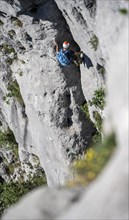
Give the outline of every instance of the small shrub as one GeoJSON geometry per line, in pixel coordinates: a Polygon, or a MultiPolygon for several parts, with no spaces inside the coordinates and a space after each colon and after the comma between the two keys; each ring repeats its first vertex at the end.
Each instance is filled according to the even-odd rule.
{"type": "Polygon", "coordinates": [[[89,109],[88,108],[88,104],[86,103],[82,105],[81,108],[83,112],[84,112],[87,119],[90,119],[89,109]]]}
{"type": "Polygon", "coordinates": [[[97,111],[94,111],[93,114],[93,116],[95,120],[95,124],[98,130],[101,132],[102,128],[102,123],[103,121],[100,115],[97,111]]]}
{"type": "Polygon", "coordinates": [[[2,215],[4,211],[8,208],[13,204],[17,202],[20,198],[31,190],[34,189],[39,186],[47,184],[46,183],[45,173],[41,176],[36,176],[36,175],[32,178],[31,178],[25,182],[21,181],[22,182],[13,182],[0,184],[0,215],[2,215]]]}
{"type": "Polygon", "coordinates": [[[94,34],[91,38],[89,42],[88,43],[92,46],[90,47],[96,51],[98,47],[99,43],[99,41],[96,35],[94,34]]]}
{"type": "Polygon", "coordinates": [[[9,164],[8,169],[10,170],[8,171],[10,176],[11,175],[14,173],[15,167],[13,164],[9,164]]]}
{"type": "Polygon", "coordinates": [[[15,138],[12,131],[8,128],[8,129],[4,131],[5,132],[0,131],[0,144],[10,144],[13,145],[11,144],[15,145],[16,143],[15,138]]]}
{"type": "Polygon", "coordinates": [[[7,54],[14,53],[15,55],[15,51],[14,48],[10,45],[6,43],[5,42],[2,46],[5,53],[7,54]]]}
{"type": "Polygon", "coordinates": [[[15,139],[13,132],[8,128],[8,129],[4,131],[0,131],[0,145],[3,145],[7,147],[12,150],[15,156],[18,157],[18,145],[15,139]]]}
{"type": "Polygon", "coordinates": [[[92,182],[98,175],[104,167],[109,159],[113,153],[116,145],[116,141],[114,133],[113,135],[112,133],[109,137],[105,138],[106,139],[102,142],[100,142],[93,147],[87,150],[83,159],[82,160],[78,160],[73,164],[72,169],[74,170],[75,174],[75,178],[73,181],[69,182],[68,181],[68,186],[75,186],[86,185],[86,186],[92,182]]]}
{"type": "Polygon", "coordinates": [[[128,10],[126,8],[123,8],[119,9],[119,12],[123,15],[127,15],[128,14],[128,10]]]}
{"type": "Polygon", "coordinates": [[[16,80],[11,82],[10,82],[7,88],[9,92],[7,95],[7,96],[11,97],[15,97],[19,103],[23,105],[24,103],[24,102],[21,95],[19,86],[16,80]]]}
{"type": "Polygon", "coordinates": [[[92,100],[89,101],[90,106],[94,105],[95,107],[99,107],[102,111],[104,109],[105,103],[105,90],[103,88],[99,88],[101,89],[95,90],[94,95],[92,99],[92,100]]]}
{"type": "MultiPolygon", "coordinates": [[[[101,142],[102,139],[101,134],[101,133],[96,130],[95,131],[93,135],[92,142],[92,144],[98,144],[96,143],[101,142]]],[[[86,102],[83,106],[82,104],[82,108],[81,106],[83,112],[85,113],[86,118],[90,120],[91,121],[89,112],[88,105],[86,102]]],[[[100,129],[100,127],[102,127],[102,120],[101,118],[101,123],[100,124],[98,122],[98,120],[95,124],[94,127],[98,126],[98,124],[100,129]],[[101,124],[101,126],[100,125],[101,124]]],[[[97,120],[98,118],[96,117],[95,119],[97,120]]],[[[99,122],[100,122],[100,118],[99,117],[99,122]]]]}
{"type": "Polygon", "coordinates": [[[96,132],[93,136],[92,140],[92,144],[93,146],[97,144],[102,142],[102,137],[100,132],[96,131],[96,132]]]}
{"type": "Polygon", "coordinates": [[[20,89],[18,84],[16,80],[13,81],[9,83],[7,89],[9,92],[4,96],[3,96],[2,100],[3,98],[3,102],[4,101],[8,104],[10,104],[10,98],[12,98],[12,97],[16,98],[17,101],[23,106],[24,106],[24,102],[20,92],[20,89]]]}
{"type": "Polygon", "coordinates": [[[6,43],[4,43],[1,47],[3,51],[7,56],[6,63],[8,65],[13,65],[11,64],[15,61],[13,60],[17,60],[17,54],[14,48],[10,45],[6,43]],[[10,54],[14,56],[12,57],[11,55],[11,59],[8,55],[10,55],[10,54]]]}

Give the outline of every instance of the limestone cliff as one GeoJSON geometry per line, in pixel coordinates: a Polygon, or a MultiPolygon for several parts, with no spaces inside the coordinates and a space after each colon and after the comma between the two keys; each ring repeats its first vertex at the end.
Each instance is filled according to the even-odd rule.
{"type": "Polygon", "coordinates": [[[1,27],[1,54],[2,58],[1,73],[1,110],[3,117],[2,121],[5,121],[13,132],[17,142],[20,160],[24,164],[31,162],[30,158],[32,154],[39,156],[41,165],[45,171],[48,182],[48,185],[63,184],[70,176],[68,167],[70,162],[82,154],[84,149],[88,146],[91,141],[94,129],[91,123],[85,117],[81,109],[82,104],[86,101],[82,91],[80,70],[74,65],[64,69],[60,67],[55,59],[54,43],[55,39],[58,41],[59,45],[66,39],[71,42],[71,48],[78,49],[78,47],[74,41],[67,24],[61,14],[54,1],[50,0],[44,2],[38,6],[37,5],[29,6],[23,5],[21,0],[20,4],[13,2],[12,4],[1,2],[5,14],[2,18],[3,25],[1,27]],[[9,92],[9,88],[19,86],[21,97],[15,97],[9,92]]]}
{"type": "Polygon", "coordinates": [[[1,122],[2,130],[8,126],[13,132],[18,143],[20,161],[25,164],[30,160],[30,156],[35,155],[39,157],[41,165],[45,171],[49,186],[64,184],[72,175],[69,170],[70,162],[83,154],[83,150],[88,147],[95,131],[92,122],[87,119],[82,111],[82,105],[87,102],[89,108],[91,121],[95,122],[94,112],[98,112],[104,121],[104,133],[109,134],[114,131],[116,136],[117,146],[115,153],[102,173],[88,188],[80,190],[73,189],[57,188],[52,189],[44,188],[34,192],[22,199],[19,204],[10,209],[5,215],[3,219],[74,219],[128,219],[128,200],[127,196],[128,176],[128,161],[126,148],[128,144],[128,126],[127,122],[128,114],[128,91],[127,87],[128,75],[127,71],[128,67],[128,53],[127,49],[128,43],[128,1],[124,0],[117,1],[87,0],[64,0],[30,1],[26,4],[22,1],[17,1],[1,1],[1,56],[0,94],[1,122]],[[66,38],[71,44],[71,48],[78,50],[80,48],[84,53],[85,62],[80,67],[80,69],[73,65],[69,68],[61,68],[55,60],[54,41],[58,41],[60,48],[62,43],[66,38]],[[97,106],[94,100],[95,92],[101,89],[106,89],[106,107],[97,106]],[[21,95],[20,100],[13,96],[8,95],[9,91],[9,83],[15,81],[19,86],[21,95]],[[31,212],[22,212],[27,208],[31,212]]]}

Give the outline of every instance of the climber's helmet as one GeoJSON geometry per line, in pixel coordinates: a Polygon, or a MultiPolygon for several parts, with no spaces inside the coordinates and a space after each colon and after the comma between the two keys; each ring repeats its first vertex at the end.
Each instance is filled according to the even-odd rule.
{"type": "Polygon", "coordinates": [[[66,49],[70,46],[70,43],[66,41],[63,43],[63,48],[66,49]]]}

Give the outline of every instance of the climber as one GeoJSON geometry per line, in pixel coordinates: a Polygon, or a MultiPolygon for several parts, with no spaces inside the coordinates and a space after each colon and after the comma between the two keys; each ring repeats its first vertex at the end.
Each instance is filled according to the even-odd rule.
{"type": "Polygon", "coordinates": [[[78,52],[72,51],[74,50],[69,50],[70,43],[66,41],[63,44],[63,48],[59,50],[58,44],[55,41],[56,51],[56,57],[59,62],[62,66],[66,66],[66,67],[70,66],[71,63],[75,63],[77,67],[78,66],[82,63],[83,57],[83,53],[82,51],[78,52]]]}

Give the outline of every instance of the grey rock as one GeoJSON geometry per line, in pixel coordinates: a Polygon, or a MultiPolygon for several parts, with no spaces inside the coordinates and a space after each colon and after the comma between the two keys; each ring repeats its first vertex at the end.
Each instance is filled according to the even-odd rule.
{"type": "Polygon", "coordinates": [[[13,150],[6,150],[4,154],[4,156],[8,163],[12,163],[14,160],[14,155],[12,151],[13,150]]]}
{"type": "Polygon", "coordinates": [[[7,165],[3,162],[0,164],[0,176],[2,180],[2,182],[5,181],[5,182],[9,182],[10,178],[9,177],[9,170],[7,165]]]}
{"type": "Polygon", "coordinates": [[[56,219],[56,217],[60,214],[64,213],[66,210],[70,209],[71,205],[75,204],[79,199],[81,197],[82,189],[71,189],[71,191],[69,191],[69,189],[62,188],[64,189],[54,188],[56,189],[50,189],[43,187],[45,188],[40,188],[34,192],[32,193],[34,194],[29,193],[26,197],[21,200],[19,206],[15,205],[15,207],[11,209],[10,210],[6,216],[1,219],[5,219],[52,219],[56,219]],[[23,211],[26,209],[27,210],[31,210],[31,215],[30,217],[30,212],[26,211],[27,212],[23,211]],[[15,208],[17,208],[17,212],[14,212],[15,208]],[[37,209],[34,208],[37,207],[37,209]]]}
{"type": "MultiPolygon", "coordinates": [[[[74,37],[77,39],[81,48],[84,43],[84,39],[88,40],[87,35],[89,34],[82,30],[87,27],[86,32],[91,28],[99,36],[100,46],[101,51],[92,53],[90,52],[93,62],[93,64],[97,63],[100,58],[99,53],[101,53],[106,61],[107,72],[108,72],[106,81],[107,93],[107,104],[105,114],[104,131],[107,135],[114,131],[117,139],[117,147],[110,161],[100,175],[88,188],[83,190],[83,194],[74,206],[71,201],[65,204],[69,204],[70,210],[64,208],[68,205],[62,207],[60,210],[56,207],[56,202],[54,207],[57,212],[54,212],[50,205],[52,204],[52,198],[48,196],[48,202],[44,204],[41,200],[43,197],[40,190],[31,195],[33,197],[27,197],[18,205],[9,210],[3,219],[9,219],[11,216],[14,219],[32,219],[36,216],[40,219],[87,219],[128,219],[128,158],[127,154],[128,138],[128,125],[127,121],[128,115],[128,84],[127,86],[128,78],[127,68],[128,62],[128,32],[128,20],[127,15],[120,14],[119,9],[122,7],[128,7],[127,2],[125,1],[116,2],[112,1],[101,1],[99,0],[94,4],[90,4],[96,1],[63,1],[55,0],[64,14],[67,12],[67,21],[72,23],[70,27],[74,37]],[[82,22],[82,17],[79,22],[78,10],[82,13],[87,22],[82,22]],[[28,213],[24,212],[25,208],[29,206],[28,213]],[[79,28],[80,38],[77,37],[78,31],[78,26],[79,28]],[[66,12],[64,12],[64,8],[67,8],[66,12]],[[93,5],[94,5],[94,9],[92,13],[93,5]],[[109,16],[104,16],[108,13],[109,16]],[[86,4],[84,8],[84,3],[86,4]]],[[[62,195],[56,191],[56,199],[57,205],[60,209],[61,203],[59,197],[63,198],[66,202],[66,197],[71,194],[71,189],[68,189],[68,194],[62,195]]],[[[89,68],[89,74],[94,74],[96,77],[94,83],[98,80],[102,83],[101,79],[97,78],[96,72],[92,66],[92,72],[89,68]]],[[[61,119],[58,124],[59,128],[66,123],[65,120],[61,119]]],[[[74,123],[77,122],[78,115],[77,114],[77,109],[75,106],[75,110],[74,123]]],[[[93,91],[93,88],[89,88],[90,94],[86,95],[90,97],[93,91]]],[[[49,190],[51,196],[53,194],[55,189],[49,190]]],[[[48,94],[48,90],[45,88],[44,94],[48,94]]],[[[91,86],[90,79],[86,85],[91,86]]],[[[47,117],[44,113],[41,117],[47,117]]],[[[70,143],[74,141],[69,139],[70,143]]],[[[61,189],[62,193],[65,189],[61,189]]],[[[32,98],[30,94],[30,99],[32,98]]]]}
{"type": "MultiPolygon", "coordinates": [[[[93,96],[95,90],[99,89],[99,88],[104,86],[105,82],[104,77],[99,74],[98,73],[97,68],[96,70],[97,63],[100,63],[100,58],[104,56],[101,50],[99,42],[96,49],[91,47],[93,46],[90,42],[93,37],[94,36],[98,36],[96,29],[95,22],[96,10],[98,10],[97,6],[97,2],[95,0],[87,1],[82,1],[56,0],[56,2],[58,6],[62,12],[69,26],[73,36],[76,41],[85,55],[84,54],[85,61],[85,65],[81,65],[81,83],[83,91],[84,94],[87,101],[91,100],[93,96]]],[[[95,109],[91,108],[91,112],[95,109]]]]}
{"type": "MultiPolygon", "coordinates": [[[[18,17],[18,21],[13,16],[11,21],[10,17],[6,18],[4,28],[1,33],[4,37],[1,43],[6,43],[11,44],[17,54],[17,58],[13,60],[11,66],[5,63],[2,67],[2,71],[0,80],[1,84],[0,105],[1,110],[4,115],[4,119],[7,123],[14,134],[19,147],[19,156],[21,163],[27,163],[28,159],[29,159],[28,154],[34,154],[39,157],[41,165],[45,171],[49,187],[50,186],[64,184],[72,175],[69,170],[69,166],[72,160],[83,154],[83,151],[87,148],[91,141],[94,130],[92,123],[85,118],[80,106],[86,101],[81,86],[81,77],[79,69],[74,65],[65,69],[59,66],[55,59],[54,43],[55,39],[58,41],[60,48],[63,41],[67,38],[71,43],[71,48],[78,49],[78,45],[75,43],[67,25],[60,11],[54,1],[50,0],[39,6],[35,14],[35,16],[23,14],[18,17]],[[19,85],[21,95],[24,102],[22,105],[13,97],[9,99],[9,105],[2,101],[2,97],[8,93],[7,89],[8,83],[12,80],[16,80],[19,85]],[[10,29],[16,32],[15,40],[9,38],[7,34],[10,29]],[[31,18],[36,16],[39,19],[39,23],[33,23],[31,18]],[[31,42],[26,40],[26,32],[31,38],[31,42]],[[19,20],[22,27],[16,25],[19,20]],[[3,83],[3,77],[5,78],[3,83]],[[30,45],[32,46],[30,50],[30,45]]],[[[7,57],[11,59],[10,54],[2,54],[2,61],[6,60],[7,57]]],[[[15,1],[11,7],[17,12],[15,1]]]]}

